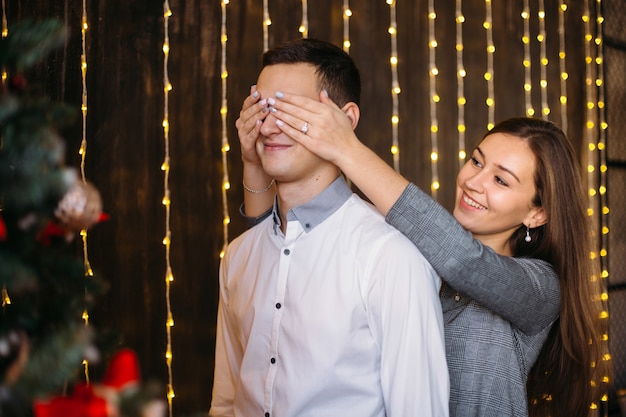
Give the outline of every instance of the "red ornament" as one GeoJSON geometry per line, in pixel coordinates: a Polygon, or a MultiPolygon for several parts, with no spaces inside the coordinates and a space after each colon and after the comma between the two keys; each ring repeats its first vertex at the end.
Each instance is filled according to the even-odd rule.
{"type": "Polygon", "coordinates": [[[7,236],[7,231],[6,226],[1,216],[0,217],[0,241],[2,241],[6,240],[7,236]]]}
{"type": "Polygon", "coordinates": [[[127,348],[119,350],[112,359],[102,382],[102,384],[119,390],[123,390],[139,383],[140,381],[140,374],[137,356],[133,350],[127,348]]]}
{"type": "Polygon", "coordinates": [[[117,400],[119,393],[126,389],[136,387],[140,381],[140,375],[137,356],[131,349],[121,349],[112,358],[102,383],[97,385],[88,385],[81,383],[76,385],[71,396],[57,397],[44,401],[36,401],[33,408],[34,417],[110,417],[118,415],[117,400]]]}

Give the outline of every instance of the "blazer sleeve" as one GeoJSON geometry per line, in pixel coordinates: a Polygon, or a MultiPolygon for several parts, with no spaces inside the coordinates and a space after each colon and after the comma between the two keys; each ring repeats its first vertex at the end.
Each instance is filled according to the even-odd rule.
{"type": "Polygon", "coordinates": [[[535,334],[551,324],[559,314],[560,302],[559,280],[550,264],[542,260],[499,255],[476,239],[458,223],[450,213],[414,184],[409,184],[386,217],[387,222],[407,236],[422,253],[441,277],[454,289],[472,298],[510,322],[526,334],[535,334]]]}

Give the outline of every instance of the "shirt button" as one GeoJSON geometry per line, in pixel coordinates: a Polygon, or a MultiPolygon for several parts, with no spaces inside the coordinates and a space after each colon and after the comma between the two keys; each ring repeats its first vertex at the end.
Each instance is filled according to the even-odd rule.
{"type": "Polygon", "coordinates": [[[275,364],[276,360],[275,358],[271,358],[270,361],[272,364],[275,364]]]}
{"type": "Polygon", "coordinates": [[[305,226],[306,229],[309,229],[311,227],[309,223],[306,223],[305,226]]]}
{"type": "Polygon", "coordinates": [[[284,252],[285,255],[289,255],[290,254],[290,250],[289,249],[285,249],[284,252]]]}
{"type": "Polygon", "coordinates": [[[282,307],[281,304],[282,303],[276,303],[276,306],[275,304],[276,309],[280,309],[282,307]]]}
{"type": "Polygon", "coordinates": [[[456,302],[457,301],[458,302],[461,298],[459,294],[457,294],[459,293],[455,294],[454,298],[456,302]]]}

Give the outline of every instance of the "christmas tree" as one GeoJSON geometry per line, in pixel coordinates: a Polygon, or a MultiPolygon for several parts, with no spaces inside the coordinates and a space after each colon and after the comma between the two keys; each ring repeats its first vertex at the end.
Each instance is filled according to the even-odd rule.
{"type": "Polygon", "coordinates": [[[101,202],[98,190],[79,177],[76,170],[65,164],[65,144],[59,133],[61,128],[77,120],[78,110],[63,103],[56,103],[38,94],[26,81],[25,72],[65,41],[66,29],[58,20],[23,22],[11,29],[7,37],[0,39],[0,64],[3,74],[0,90],[0,278],[2,310],[0,316],[0,416],[58,415],[79,416],[96,401],[103,405],[99,415],[108,416],[112,405],[116,415],[145,415],[145,405],[153,396],[151,389],[137,386],[138,376],[136,361],[128,350],[110,370],[103,383],[93,389],[89,384],[79,383],[84,361],[96,361],[101,354],[96,331],[82,320],[83,313],[88,310],[106,286],[103,281],[85,272],[85,262],[76,249],[74,236],[94,225],[101,219],[101,202]],[[67,394],[68,388],[76,384],[81,386],[77,394],[67,394]],[[132,382],[133,390],[124,389],[132,382]]]}

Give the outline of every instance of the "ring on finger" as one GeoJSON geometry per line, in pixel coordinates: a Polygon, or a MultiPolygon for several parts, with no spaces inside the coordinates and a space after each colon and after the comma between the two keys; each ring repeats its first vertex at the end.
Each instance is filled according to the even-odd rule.
{"type": "Polygon", "coordinates": [[[307,133],[309,129],[308,122],[305,122],[301,129],[301,131],[303,134],[307,134],[307,133]]]}

